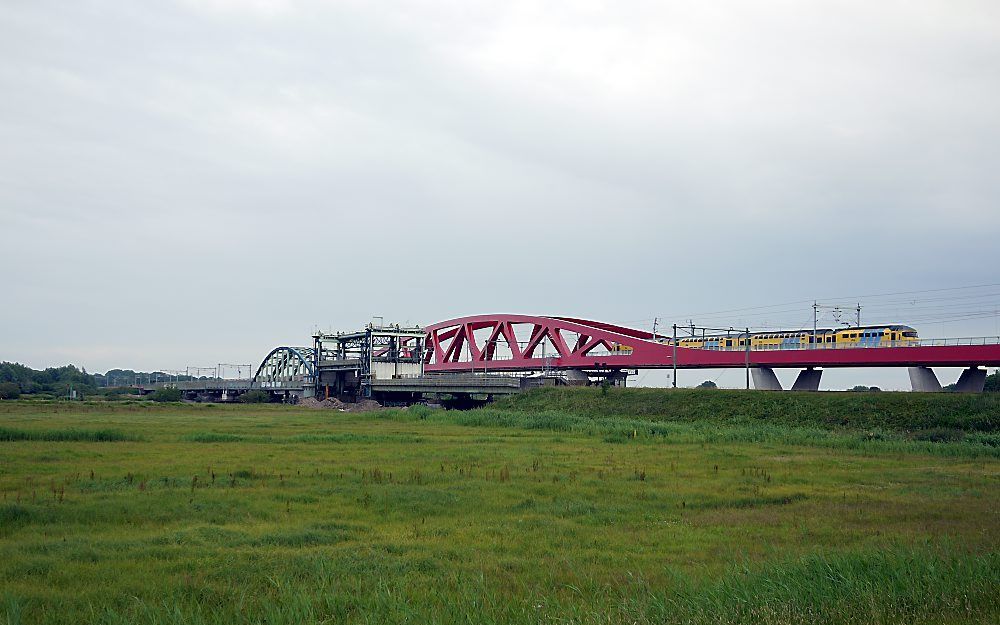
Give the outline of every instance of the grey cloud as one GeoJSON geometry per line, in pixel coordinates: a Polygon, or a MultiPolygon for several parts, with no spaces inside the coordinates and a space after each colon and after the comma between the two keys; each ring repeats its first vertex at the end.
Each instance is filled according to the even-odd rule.
{"type": "MultiPolygon", "coordinates": [[[[6,3],[0,12],[0,260],[12,275],[0,323],[0,357],[47,366],[70,358],[91,368],[180,366],[183,360],[254,359],[273,343],[303,337],[316,325],[352,328],[375,314],[421,322],[488,310],[559,312],[617,320],[815,297],[818,293],[876,292],[991,282],[997,257],[1000,140],[1000,15],[994,3],[929,1],[890,6],[860,2],[670,3],[344,3],[215,1],[145,4],[102,2],[6,3]]],[[[971,323],[942,331],[971,334],[988,328],[971,323]]]]}

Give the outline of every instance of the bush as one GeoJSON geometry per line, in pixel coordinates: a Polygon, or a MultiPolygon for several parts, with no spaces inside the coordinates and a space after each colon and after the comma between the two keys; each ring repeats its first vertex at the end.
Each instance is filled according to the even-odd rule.
{"type": "Polygon", "coordinates": [[[964,439],[965,433],[961,430],[954,428],[936,427],[922,430],[912,433],[915,440],[935,442],[956,442],[964,439]]]}
{"type": "Polygon", "coordinates": [[[709,380],[707,380],[699,384],[697,388],[704,388],[713,389],[718,388],[716,382],[709,380]]]}
{"type": "Polygon", "coordinates": [[[984,386],[984,392],[1000,392],[1000,370],[998,370],[993,373],[987,376],[984,386]]]}
{"type": "Polygon", "coordinates": [[[149,394],[146,398],[152,401],[159,402],[173,402],[180,401],[183,395],[181,390],[176,388],[160,388],[149,394]]]}
{"type": "Polygon", "coordinates": [[[18,399],[20,396],[20,389],[17,383],[10,382],[2,382],[0,385],[0,399],[18,399]]]}
{"type": "Polygon", "coordinates": [[[271,395],[266,391],[258,389],[254,389],[243,394],[239,397],[239,401],[243,403],[269,403],[271,400],[271,395]]]}

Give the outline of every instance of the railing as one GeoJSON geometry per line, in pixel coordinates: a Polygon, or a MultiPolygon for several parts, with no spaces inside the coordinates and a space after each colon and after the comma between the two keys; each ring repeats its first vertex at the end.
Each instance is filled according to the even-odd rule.
{"type": "MultiPolygon", "coordinates": [[[[870,342],[866,341],[833,343],[795,343],[751,345],[751,351],[817,350],[870,349],[909,347],[994,345],[1000,344],[1000,336],[989,336],[985,337],[971,337],[928,339],[920,339],[905,341],[890,341],[870,342]]],[[[739,352],[746,351],[746,346],[725,347],[721,346],[704,346],[702,347],[686,347],[690,349],[697,349],[711,351],[739,352]]],[[[682,348],[687,346],[677,345],[682,348]]]]}
{"type": "Polygon", "coordinates": [[[917,343],[921,346],[942,346],[965,345],[991,345],[1000,344],[1000,336],[989,336],[985,337],[971,337],[953,338],[931,339],[919,339],[917,343]]]}

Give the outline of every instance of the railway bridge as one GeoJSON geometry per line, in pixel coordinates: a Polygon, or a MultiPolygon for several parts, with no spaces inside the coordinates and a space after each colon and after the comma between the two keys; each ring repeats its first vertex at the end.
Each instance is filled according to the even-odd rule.
{"type": "Polygon", "coordinates": [[[1000,337],[988,337],[920,340],[905,344],[816,344],[789,346],[718,348],[689,348],[679,346],[674,338],[612,324],[569,317],[502,314],[470,316],[433,324],[426,329],[425,372],[432,373],[478,370],[483,373],[551,370],[581,372],[592,378],[608,377],[620,380],[620,372],[642,369],[745,369],[757,389],[782,390],[773,369],[792,368],[801,370],[792,390],[818,390],[823,369],[843,367],[907,367],[913,391],[940,391],[942,387],[932,367],[964,367],[958,382],[958,391],[982,392],[988,366],[1000,366],[1000,337]]]}
{"type": "Polygon", "coordinates": [[[409,403],[424,398],[446,398],[478,403],[540,384],[584,384],[601,381],[624,385],[628,375],[642,369],[746,369],[748,388],[783,390],[773,370],[788,368],[800,370],[791,390],[818,391],[823,369],[843,367],[906,367],[914,391],[929,392],[943,390],[933,367],[962,367],[956,391],[983,392],[987,366],[1000,367],[1000,337],[919,340],[905,344],[833,344],[785,345],[726,348],[683,347],[673,338],[619,325],[570,317],[506,314],[463,316],[424,327],[370,326],[359,332],[314,335],[311,346],[279,346],[268,352],[251,380],[208,380],[151,385],[146,391],[167,385],[179,388],[191,397],[232,399],[249,390],[261,390],[287,398],[369,396],[385,402],[409,403]]]}

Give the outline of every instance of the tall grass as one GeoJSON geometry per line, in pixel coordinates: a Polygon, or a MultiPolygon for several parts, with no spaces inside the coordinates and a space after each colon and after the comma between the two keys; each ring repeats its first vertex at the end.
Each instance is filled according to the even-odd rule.
{"type": "MultiPolygon", "coordinates": [[[[674,572],[664,584],[653,583],[640,576],[626,576],[612,585],[584,579],[571,587],[540,595],[505,586],[486,576],[458,577],[443,574],[440,584],[425,586],[402,575],[379,579],[369,586],[349,582],[353,562],[312,558],[299,561],[299,570],[258,580],[266,585],[240,591],[235,585],[220,593],[194,587],[176,589],[171,595],[159,599],[137,596],[119,599],[109,605],[90,605],[87,609],[96,623],[157,625],[251,623],[275,625],[330,622],[343,623],[430,623],[443,625],[572,623],[580,625],[741,625],[747,623],[766,625],[857,625],[871,623],[989,623],[1000,614],[997,573],[1000,556],[942,552],[927,548],[897,548],[883,551],[867,550],[836,554],[816,554],[771,564],[735,566],[719,578],[705,578],[674,572]]],[[[33,609],[31,603],[9,594],[4,601],[6,623],[16,623],[33,609]]]]}
{"type": "Polygon", "coordinates": [[[141,440],[138,436],[127,434],[118,430],[112,429],[87,430],[73,429],[25,430],[5,427],[0,427],[0,441],[6,442],[23,441],[37,441],[60,442],[70,441],[79,442],[112,442],[135,441],[141,440]]]}
{"type": "MultiPolygon", "coordinates": [[[[993,553],[979,555],[944,552],[927,548],[897,548],[832,554],[811,554],[797,560],[765,566],[748,566],[706,584],[682,583],[675,594],[653,596],[646,606],[643,622],[678,623],[756,623],[760,624],[970,622],[984,622],[1000,613],[1000,555],[993,553]]],[[[631,596],[622,596],[622,603],[627,606],[631,603],[631,596]]]]}
{"type": "Polygon", "coordinates": [[[684,419],[560,408],[514,409],[508,405],[466,412],[420,408],[359,414],[264,406],[152,406],[137,412],[60,406],[58,411],[0,405],[0,425],[39,438],[0,444],[0,624],[99,623],[381,623],[482,624],[823,623],[983,623],[1000,619],[1000,536],[996,522],[998,465],[994,457],[971,449],[991,447],[997,432],[939,426],[913,431],[746,418],[684,419]],[[39,433],[104,429],[133,433],[142,438],[134,444],[93,444],[88,438],[53,445],[39,433]]]}
{"type": "Polygon", "coordinates": [[[513,403],[514,408],[503,408],[504,404],[467,411],[421,411],[417,417],[410,411],[384,411],[377,418],[407,421],[414,419],[445,422],[474,427],[496,427],[585,434],[600,437],[606,442],[653,442],[683,444],[736,443],[767,443],[801,445],[880,452],[927,453],[946,456],[1000,458],[1000,432],[952,431],[924,435],[925,431],[911,432],[879,427],[867,429],[788,424],[780,421],[764,422],[742,418],[691,420],[659,420],[602,414],[591,410],[591,416],[577,414],[567,410],[547,409],[532,411],[513,403]]]}
{"type": "Polygon", "coordinates": [[[261,435],[256,436],[217,432],[194,432],[182,436],[181,440],[186,442],[207,443],[239,443],[282,444],[302,443],[325,444],[357,444],[388,442],[401,443],[418,443],[422,441],[420,437],[401,435],[376,435],[351,433],[323,434],[308,433],[285,436],[261,435]]]}
{"type": "Polygon", "coordinates": [[[495,408],[520,412],[560,411],[588,417],[623,416],[655,421],[748,421],[800,426],[865,429],[878,428],[913,431],[934,428],[951,428],[965,431],[1000,432],[1000,393],[963,394],[957,393],[866,393],[832,392],[810,393],[680,389],[612,389],[606,393],[591,387],[562,388],[548,387],[534,390],[498,401],[495,408]]]}

